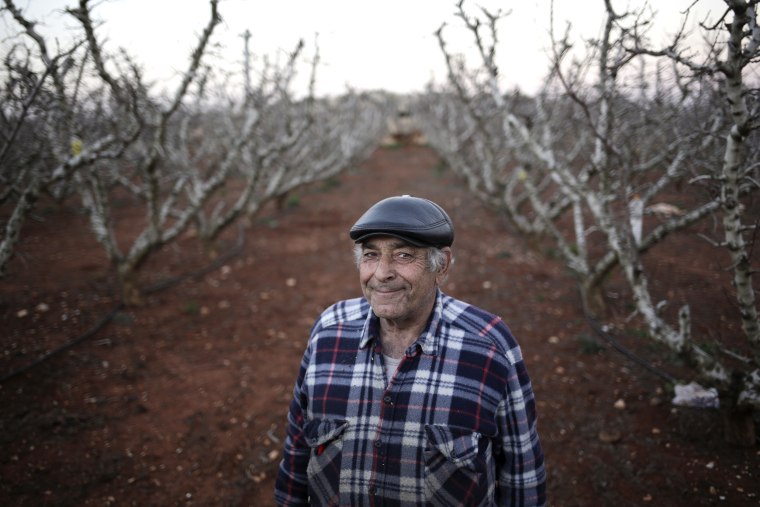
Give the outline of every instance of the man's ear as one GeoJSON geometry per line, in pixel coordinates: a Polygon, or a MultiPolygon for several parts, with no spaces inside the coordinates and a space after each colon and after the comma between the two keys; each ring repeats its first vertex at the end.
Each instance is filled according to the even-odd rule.
{"type": "Polygon", "coordinates": [[[444,264],[440,267],[436,274],[436,281],[438,285],[442,285],[445,281],[447,279],[450,268],[453,262],[453,253],[450,247],[444,247],[440,249],[445,255],[446,260],[444,264]]]}

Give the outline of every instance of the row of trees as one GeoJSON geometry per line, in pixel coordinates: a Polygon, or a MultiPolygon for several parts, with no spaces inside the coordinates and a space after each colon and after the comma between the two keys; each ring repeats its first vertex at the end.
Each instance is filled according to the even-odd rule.
{"type": "MultiPolygon", "coordinates": [[[[460,1],[457,14],[472,36],[481,61],[474,68],[447,48],[445,25],[436,33],[448,70],[448,84],[415,97],[412,111],[429,142],[480,198],[503,212],[523,234],[549,238],[579,281],[584,306],[597,309],[601,287],[615,269],[621,272],[650,335],[693,362],[703,378],[720,388],[722,397],[729,406],[760,407],[760,331],[751,255],[758,219],[753,204],[760,192],[760,89],[746,77],[760,58],[760,28],[757,24],[757,0],[721,0],[726,13],[712,26],[702,25],[703,39],[711,41],[705,51],[688,53],[683,32],[665,49],[653,48],[647,37],[652,18],[643,12],[616,12],[611,0],[604,0],[605,22],[601,35],[580,48],[572,43],[570,29],[558,35],[552,27],[551,56],[544,88],[533,98],[503,89],[496,57],[499,24],[504,15],[483,10],[472,16],[460,1]],[[672,318],[652,294],[642,255],[665,244],[673,233],[697,225],[711,217],[719,217],[723,236],[713,240],[730,256],[736,304],[745,339],[742,344],[710,343],[692,335],[688,304],[672,318]],[[679,210],[663,205],[674,192],[680,192],[679,210]]],[[[109,50],[98,36],[89,0],[66,11],[78,28],[68,45],[47,40],[13,0],[5,0],[1,14],[7,25],[18,26],[18,35],[8,39],[2,70],[2,108],[0,112],[0,277],[6,271],[25,221],[42,194],[57,200],[78,198],[89,217],[92,230],[118,274],[126,303],[141,299],[135,276],[149,256],[190,229],[209,247],[223,230],[298,186],[337,174],[364,158],[383,136],[393,103],[386,95],[349,93],[327,100],[314,95],[319,59],[318,48],[304,66],[306,45],[300,41],[287,56],[254,64],[248,33],[242,35],[240,71],[228,72],[215,63],[211,49],[220,18],[217,0],[209,0],[209,17],[172,94],[157,94],[138,63],[124,50],[109,50]],[[143,204],[144,229],[133,237],[124,237],[116,222],[115,201],[127,195],[143,204]],[[296,95],[294,83],[306,67],[307,92],[296,95]]]]}
{"type": "Polygon", "coordinates": [[[760,35],[756,0],[723,0],[724,15],[712,26],[701,25],[703,39],[711,42],[703,51],[689,51],[682,31],[666,49],[653,48],[647,37],[653,19],[644,12],[619,12],[605,0],[605,21],[600,37],[579,48],[571,42],[570,28],[559,35],[552,26],[550,61],[544,87],[534,98],[502,89],[497,61],[498,24],[505,15],[484,10],[472,15],[459,1],[457,15],[470,32],[480,56],[479,65],[470,66],[447,47],[445,25],[436,33],[448,70],[448,83],[419,97],[414,112],[427,139],[478,196],[504,213],[522,234],[549,237],[571,271],[577,276],[585,306],[595,308],[600,288],[613,270],[620,269],[630,289],[637,313],[644,319],[649,335],[693,362],[703,379],[718,387],[725,405],[760,408],[760,323],[752,277],[751,253],[759,222],[753,202],[760,194],[760,88],[750,69],[760,61],[760,35]],[[667,302],[654,300],[642,256],[666,242],[672,233],[719,216],[723,235],[713,241],[730,255],[735,300],[744,335],[743,344],[709,343],[691,336],[689,305],[683,306],[673,322],[662,311],[667,302]],[[680,192],[679,209],[665,205],[674,192],[680,192]],[[644,228],[645,216],[656,212],[659,220],[644,228]]]}
{"type": "Polygon", "coordinates": [[[209,17],[172,94],[158,94],[144,76],[142,67],[123,48],[108,49],[98,34],[90,0],[81,0],[66,12],[78,27],[67,46],[47,39],[13,0],[5,0],[1,14],[6,24],[18,27],[18,35],[8,40],[2,71],[2,109],[0,117],[0,206],[4,214],[0,239],[0,276],[6,272],[24,223],[41,194],[59,201],[77,197],[88,214],[92,231],[119,275],[124,301],[135,303],[141,298],[136,276],[140,267],[153,252],[174,241],[192,227],[207,246],[231,224],[256,212],[263,204],[309,182],[327,178],[355,164],[376,146],[386,127],[388,99],[380,94],[369,95],[350,92],[333,99],[318,99],[314,93],[319,60],[318,47],[308,61],[303,40],[285,57],[255,59],[250,46],[250,33],[242,34],[240,71],[230,73],[214,63],[213,36],[221,21],[217,0],[209,0],[209,17]],[[114,201],[127,195],[140,201],[145,211],[144,229],[134,237],[125,238],[115,222],[114,201]],[[296,94],[294,81],[304,68],[308,75],[308,91],[296,94]]]}

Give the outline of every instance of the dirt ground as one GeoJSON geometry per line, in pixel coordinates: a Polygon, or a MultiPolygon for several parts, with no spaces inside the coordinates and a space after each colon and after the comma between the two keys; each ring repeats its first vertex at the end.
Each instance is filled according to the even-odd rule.
{"type": "MultiPolygon", "coordinates": [[[[235,251],[239,231],[231,230],[219,243],[219,254],[237,252],[213,270],[146,295],[144,306],[121,309],[101,330],[59,354],[0,383],[0,504],[10,506],[91,506],[124,505],[269,506],[285,428],[286,409],[309,328],[319,311],[336,300],[360,294],[347,229],[369,205],[389,195],[410,194],[433,199],[447,209],[456,226],[455,265],[444,291],[503,316],[522,345],[538,400],[540,433],[546,454],[550,503],[555,506],[637,505],[760,506],[760,448],[726,445],[719,411],[674,408],[669,383],[622,356],[594,333],[581,312],[574,280],[548,249],[517,237],[503,218],[474,199],[427,147],[402,146],[379,149],[358,170],[304,189],[286,198],[281,209],[269,205],[245,230],[243,250],[235,251]]],[[[0,281],[0,376],[5,376],[90,329],[116,306],[113,278],[103,253],[90,234],[77,201],[58,206],[42,203],[23,231],[23,241],[6,280],[0,281]]],[[[695,336],[721,337],[737,332],[725,267],[730,263],[692,232],[679,234],[668,251],[646,261],[652,270],[655,292],[661,286],[674,311],[682,300],[691,299],[695,336]]],[[[662,370],[679,377],[687,372],[663,349],[646,341],[626,301],[626,289],[613,279],[607,287],[611,335],[662,370]]],[[[179,275],[195,273],[211,262],[190,233],[181,242],[158,253],[142,270],[144,288],[179,275]]],[[[119,202],[117,227],[127,235],[140,224],[141,212],[131,200],[119,202]]]]}

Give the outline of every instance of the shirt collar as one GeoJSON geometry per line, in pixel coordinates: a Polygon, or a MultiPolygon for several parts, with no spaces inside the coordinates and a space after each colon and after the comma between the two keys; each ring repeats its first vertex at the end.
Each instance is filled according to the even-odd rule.
{"type": "MultiPolygon", "coordinates": [[[[425,329],[411,347],[418,345],[424,354],[429,355],[437,355],[439,338],[438,329],[442,319],[442,292],[438,288],[436,291],[436,298],[431,316],[425,329]]],[[[360,348],[366,348],[379,337],[380,327],[378,318],[370,308],[369,312],[362,331],[362,337],[360,343],[360,348]]]]}

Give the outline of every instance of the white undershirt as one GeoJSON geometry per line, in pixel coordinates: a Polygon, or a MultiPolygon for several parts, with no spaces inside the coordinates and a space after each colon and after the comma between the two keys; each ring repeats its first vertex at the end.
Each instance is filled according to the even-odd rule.
{"type": "Polygon", "coordinates": [[[384,361],[386,369],[386,374],[389,379],[393,377],[397,368],[400,363],[402,358],[395,359],[387,355],[383,354],[384,361]]]}

